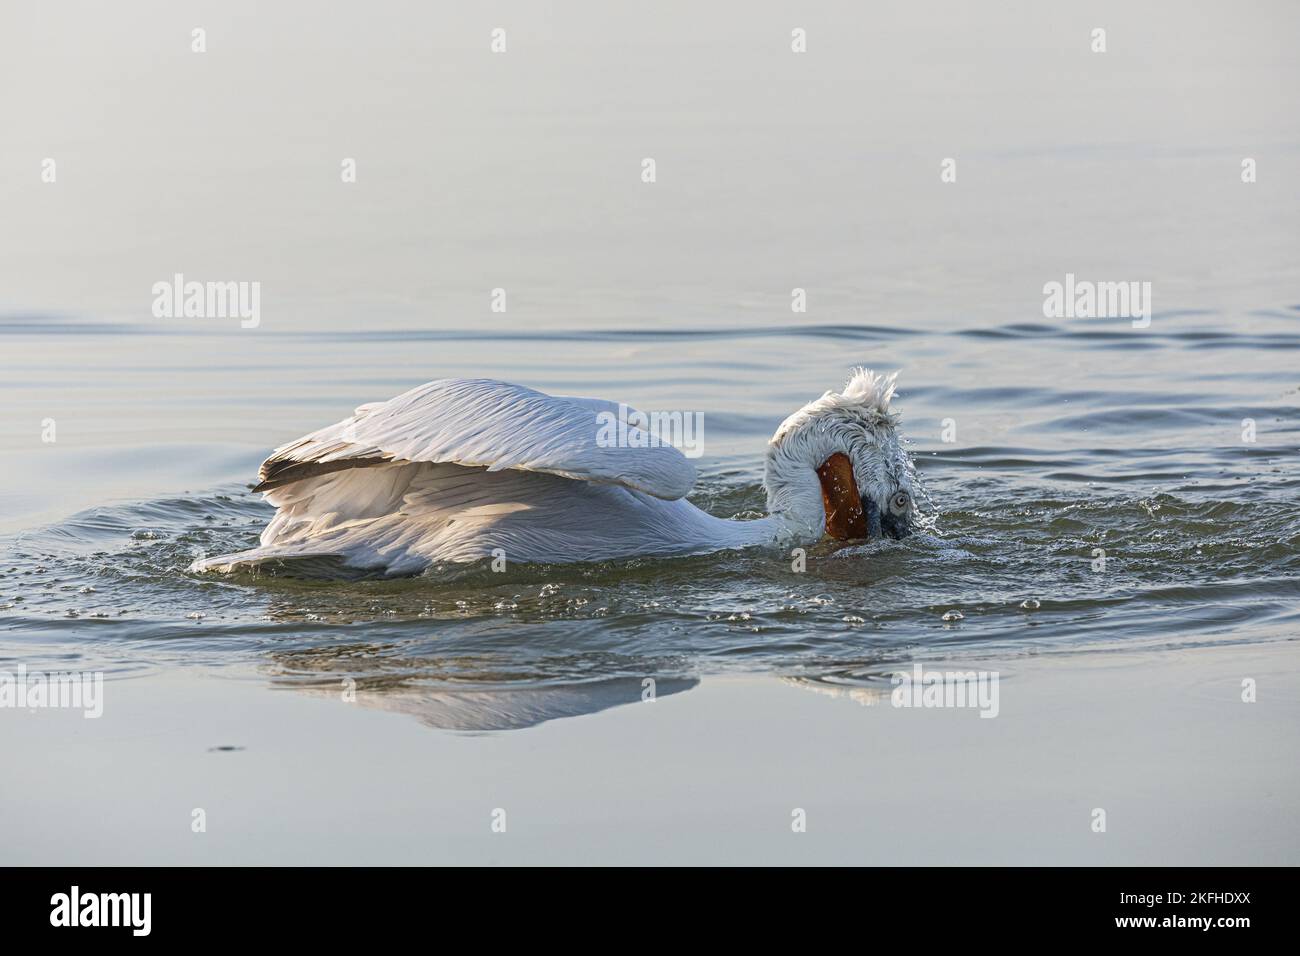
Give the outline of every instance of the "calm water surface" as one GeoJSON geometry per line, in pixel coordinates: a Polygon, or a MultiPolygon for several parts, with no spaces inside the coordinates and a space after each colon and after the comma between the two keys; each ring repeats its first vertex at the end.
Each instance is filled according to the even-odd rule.
{"type": "MultiPolygon", "coordinates": [[[[783,414],[823,386],[833,387],[845,360],[904,367],[913,355],[954,369],[941,377],[912,372],[898,403],[930,498],[929,530],[904,541],[815,548],[799,574],[786,554],[761,550],[679,559],[543,566],[441,568],[408,580],[312,583],[267,577],[196,577],[185,570],[197,554],[234,551],[253,544],[272,510],[247,491],[261,453],[220,444],[145,445],[106,459],[56,445],[35,470],[73,468],[92,489],[101,470],[171,473],[174,456],[204,456],[210,480],[181,479],[166,493],[110,500],[4,536],[0,588],[6,655],[126,669],[176,662],[256,662],[279,681],[335,687],[346,676],[368,689],[565,689],[563,707],[575,707],[572,685],[592,684],[594,706],[639,696],[643,677],[681,683],[721,670],[761,671],[822,682],[870,685],[910,658],[1108,646],[1176,648],[1189,643],[1294,640],[1300,584],[1295,357],[1300,311],[1278,307],[1245,316],[1250,334],[1222,334],[1227,317],[1205,313],[1159,314],[1143,332],[1095,322],[1020,322],[939,332],[847,326],[630,334],[614,329],[572,334],[385,332],[287,336],[304,367],[286,383],[271,376],[227,406],[192,409],[215,428],[263,414],[332,416],[418,381],[388,368],[418,366],[437,376],[483,371],[470,357],[498,351],[537,358],[492,371],[541,386],[632,399],[647,407],[703,410],[707,448],[693,501],[714,514],[742,519],[762,510],[761,449],[783,414]],[[1241,441],[1243,417],[1256,420],[1257,441],[1241,441]],[[953,418],[959,441],[942,442],[943,418],[953,418]],[[308,368],[322,380],[296,394],[308,368]]],[[[127,402],[176,380],[174,369],[116,365],[157,346],[159,332],[77,329],[66,332],[71,347],[98,352],[107,366],[86,384],[106,403],[127,402]]],[[[219,375],[208,356],[234,336],[183,336],[195,359],[187,381],[200,390],[219,375]]],[[[194,404],[180,391],[178,416],[194,404]]]]}

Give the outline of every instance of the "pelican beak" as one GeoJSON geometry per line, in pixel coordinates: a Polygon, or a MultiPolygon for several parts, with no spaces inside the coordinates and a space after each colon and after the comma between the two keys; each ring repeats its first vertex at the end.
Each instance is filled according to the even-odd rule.
{"type": "Polygon", "coordinates": [[[855,483],[851,461],[845,454],[837,452],[829,457],[817,470],[821,485],[825,514],[825,528],[827,536],[840,540],[861,539],[881,535],[881,521],[879,509],[869,497],[865,506],[855,483]]]}
{"type": "Polygon", "coordinates": [[[892,514],[885,514],[881,520],[884,533],[894,539],[906,538],[911,532],[908,514],[896,515],[892,514]]]}

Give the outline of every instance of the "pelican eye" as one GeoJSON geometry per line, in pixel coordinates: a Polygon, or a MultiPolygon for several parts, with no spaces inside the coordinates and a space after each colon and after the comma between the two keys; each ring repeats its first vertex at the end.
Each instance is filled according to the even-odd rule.
{"type": "Polygon", "coordinates": [[[909,495],[903,491],[899,491],[891,498],[890,503],[892,510],[896,512],[903,512],[908,509],[911,500],[909,495]]]}

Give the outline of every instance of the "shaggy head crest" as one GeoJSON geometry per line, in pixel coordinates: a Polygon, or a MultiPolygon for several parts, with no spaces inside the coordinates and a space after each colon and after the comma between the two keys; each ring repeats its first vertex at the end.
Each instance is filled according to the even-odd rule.
{"type": "Polygon", "coordinates": [[[841,394],[829,391],[786,418],[769,443],[774,446],[780,445],[788,435],[800,429],[812,421],[824,418],[828,414],[842,419],[855,420],[869,427],[880,426],[893,427],[898,425],[900,415],[890,410],[890,403],[895,393],[897,373],[878,374],[871,370],[859,367],[851,370],[850,376],[841,394]]]}
{"type": "Polygon", "coordinates": [[[877,374],[872,370],[861,367],[856,367],[851,370],[850,376],[839,397],[846,403],[859,405],[864,409],[886,418],[897,417],[890,410],[890,403],[895,392],[898,372],[887,374],[877,374]]]}

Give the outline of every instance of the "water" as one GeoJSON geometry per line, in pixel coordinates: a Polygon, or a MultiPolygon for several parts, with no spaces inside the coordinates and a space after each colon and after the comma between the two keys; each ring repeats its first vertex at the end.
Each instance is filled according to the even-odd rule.
{"type": "MultiPolygon", "coordinates": [[[[278,682],[333,687],[349,676],[362,688],[531,689],[679,680],[736,671],[869,686],[909,659],[1115,647],[1176,649],[1187,644],[1294,640],[1300,582],[1300,518],[1296,510],[1298,308],[1274,308],[1235,318],[1205,311],[1155,315],[1150,330],[1133,330],[1127,320],[1026,321],[945,331],[827,326],[633,332],[617,328],[539,335],[473,331],[259,332],[301,355],[299,375],[329,382],[336,397],[302,400],[296,387],[274,378],[242,388],[242,407],[282,407],[320,422],[415,382],[407,376],[381,382],[390,363],[471,375],[470,359],[449,361],[448,353],[533,356],[513,366],[513,378],[553,388],[704,411],[706,446],[694,502],[717,516],[752,516],[762,510],[761,448],[784,414],[822,387],[839,387],[837,368],[855,360],[892,368],[914,355],[949,364],[942,379],[912,370],[897,402],[931,501],[928,531],[904,540],[815,547],[801,574],[788,554],[761,549],[689,558],[572,565],[437,568],[422,577],[394,581],[306,582],[273,577],[192,575],[186,569],[195,556],[249,548],[273,511],[248,490],[260,453],[237,454],[194,489],[103,503],[5,536],[0,568],[5,643],[99,666],[253,663],[278,682]],[[636,366],[582,371],[583,357],[555,370],[553,355],[611,346],[638,351],[636,366]],[[1242,419],[1256,421],[1256,441],[1242,442],[1242,419]],[[953,419],[957,442],[943,442],[944,418],[953,419]],[[1236,323],[1249,324],[1249,335],[1217,331],[1236,323]],[[223,470],[243,473],[245,481],[218,481],[223,470]],[[1061,355],[1078,371],[1061,381],[1061,355]]],[[[127,384],[112,356],[158,347],[158,330],[115,330],[103,344],[84,324],[66,332],[70,354],[99,354],[105,371],[87,384],[109,403],[133,400],[167,371],[142,367],[127,384]]],[[[241,333],[190,333],[176,341],[201,340],[187,387],[202,389],[228,372],[210,357],[241,333]]],[[[209,408],[201,413],[212,428],[234,431],[248,411],[209,408]]],[[[168,448],[152,447],[134,467],[167,467],[168,448]]],[[[37,344],[60,324],[48,318],[40,329],[7,334],[37,344]]],[[[189,416],[195,403],[183,399],[167,414],[189,416]]]]}
{"type": "MultiPolygon", "coordinates": [[[[816,762],[872,743],[903,771],[876,833],[843,830],[812,859],[869,851],[896,832],[932,832],[935,859],[980,828],[916,753],[981,782],[980,806],[1017,808],[1019,821],[988,829],[992,859],[1014,847],[1067,847],[1070,860],[1099,860],[1053,827],[1074,808],[1019,804],[1007,794],[1085,793],[1100,780],[1147,794],[1146,821],[1177,820],[1227,860],[1251,847],[1294,864],[1295,730],[1293,654],[1300,611],[1300,142],[1295,5],[1274,3],[1246,18],[1221,3],[973,8],[959,2],[789,11],[784,4],[502,5],[489,20],[468,6],[383,2],[354,10],[236,3],[205,13],[209,52],[189,52],[191,24],[157,1],[128,20],[98,4],[8,5],[0,15],[0,103],[6,115],[0,201],[0,668],[100,669],[110,681],[107,751],[176,765],[176,787],[205,779],[218,759],[254,793],[294,755],[310,798],[352,815],[362,796],[333,791],[335,762],[361,751],[385,758],[394,792],[366,791],[367,840],[393,822],[378,863],[404,859],[416,823],[399,793],[458,784],[474,815],[508,774],[491,762],[511,753],[564,819],[563,786],[641,805],[641,793],[607,791],[574,757],[639,780],[625,746],[647,684],[693,719],[654,758],[691,769],[678,790],[657,782],[671,852],[695,852],[696,787],[713,787],[740,841],[758,793],[775,795],[778,830],[789,830],[784,785],[756,768],[789,766],[831,806],[858,807],[845,766],[874,774],[872,751],[839,765],[816,762]],[[193,558],[250,547],[272,512],[248,490],[272,447],[434,377],[485,376],[657,410],[704,413],[704,449],[692,501],[719,517],[759,514],[763,444],[789,412],[843,382],[852,365],[901,371],[897,409],[929,497],[926,531],[903,541],[811,548],[805,572],[771,550],[583,565],[444,568],[401,581],[306,581],[188,573],[193,558]],[[1003,717],[987,732],[835,710],[823,697],[877,701],[891,672],[916,660],[994,667],[1005,676],[1003,717]],[[154,318],[151,286],[180,272],[192,280],[261,282],[261,320],[154,318]],[[1122,318],[1045,318],[1043,286],[1066,278],[1152,283],[1150,327],[1122,318]],[[1264,765],[1281,804],[1224,821],[1231,783],[1264,765]],[[1231,711],[1243,672],[1274,681],[1255,712],[1231,711]],[[1106,739],[1152,752],[1100,753],[1085,728],[1104,711],[1106,739]],[[1224,762],[1167,761],[1202,740],[1218,741],[1224,762]],[[351,678],[365,708],[324,714],[351,678]],[[419,779],[420,755],[437,746],[442,779],[419,779]],[[299,723],[307,713],[338,737],[333,750],[299,723]],[[971,753],[1001,756],[996,775],[963,763],[971,753]],[[510,52],[488,53],[489,29],[505,24],[510,52]],[[1109,30],[1104,56],[1088,49],[1094,19],[1109,30]],[[808,29],[809,53],[789,53],[791,27],[808,29]],[[794,730],[801,721],[831,736],[812,745],[794,730]],[[387,709],[421,736],[371,720],[387,709]],[[58,182],[40,182],[43,157],[58,160],[58,182]],[[357,183],[340,181],[343,159],[357,160],[357,183]],[[940,182],[943,159],[957,160],[957,182],[940,182]],[[657,160],[657,182],[640,181],[644,158],[657,160]]],[[[285,813],[214,859],[311,859],[323,830],[285,813]]],[[[87,810],[7,793],[3,816],[25,820],[34,859],[87,810]]],[[[131,847],[165,845],[150,827],[176,809],[126,774],[100,780],[140,814],[120,831],[131,847]]],[[[34,725],[6,738],[29,765],[57,772],[45,753],[93,739],[34,725]]],[[[574,845],[661,844],[641,826],[592,830],[587,808],[574,845]]],[[[1117,857],[1152,863],[1170,843],[1124,844],[1117,857]]]]}

